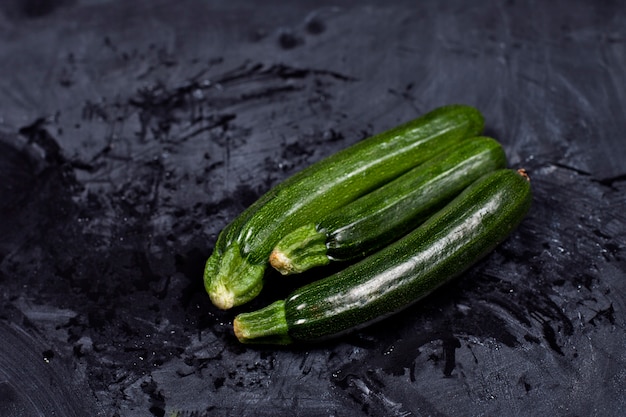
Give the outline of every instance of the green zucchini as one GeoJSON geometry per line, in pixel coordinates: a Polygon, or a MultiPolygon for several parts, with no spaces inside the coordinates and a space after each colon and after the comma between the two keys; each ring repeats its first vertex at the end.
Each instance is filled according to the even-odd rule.
{"type": "Polygon", "coordinates": [[[374,254],[332,275],[297,289],[284,300],[278,301],[262,309],[236,316],[233,325],[236,336],[242,343],[265,343],[284,344],[320,340],[362,327],[397,312],[425,296],[450,279],[462,273],[502,242],[521,221],[530,207],[531,193],[528,178],[522,170],[501,169],[486,174],[468,187],[446,206],[409,234],[374,254]]]}
{"type": "Polygon", "coordinates": [[[291,232],[280,240],[270,255],[270,264],[284,275],[303,272],[313,267],[325,265],[332,261],[355,260],[366,256],[396,240],[424,221],[482,175],[506,167],[506,157],[501,145],[493,139],[486,137],[475,137],[465,141],[453,149],[446,149],[428,161],[375,190],[340,208],[317,222],[311,222],[291,232]]]}
{"type": "Polygon", "coordinates": [[[463,105],[452,105],[438,108],[419,118],[391,130],[366,139],[310,166],[273,188],[247,209],[222,231],[218,237],[213,253],[206,262],[204,274],[205,287],[213,303],[219,308],[226,309],[248,302],[261,291],[269,256],[276,243],[286,234],[312,220],[329,213],[382,185],[432,157],[439,151],[457,144],[463,139],[481,134],[485,122],[479,111],[472,107],[463,105]]]}

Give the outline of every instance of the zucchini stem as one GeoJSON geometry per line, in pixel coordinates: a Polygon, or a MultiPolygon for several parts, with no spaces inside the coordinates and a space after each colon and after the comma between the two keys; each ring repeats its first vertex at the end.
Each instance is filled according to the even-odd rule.
{"type": "Polygon", "coordinates": [[[243,343],[266,344],[291,344],[292,340],[288,333],[288,327],[285,315],[285,300],[279,300],[262,309],[247,313],[243,313],[236,316],[233,322],[233,326],[234,332],[239,341],[243,343]]]}
{"type": "Polygon", "coordinates": [[[259,294],[263,285],[263,279],[266,266],[251,263],[249,259],[242,257],[238,243],[234,242],[222,253],[215,252],[207,261],[204,273],[204,280],[205,288],[215,306],[224,310],[243,304],[251,300],[259,294]]]}
{"type": "Polygon", "coordinates": [[[269,259],[270,264],[283,275],[295,274],[300,273],[316,266],[322,266],[328,264],[330,261],[327,255],[326,234],[318,231],[313,223],[300,227],[280,240],[271,253],[269,259]]]}
{"type": "Polygon", "coordinates": [[[530,182],[530,177],[524,168],[521,168],[517,169],[518,174],[520,175],[528,181],[530,182]]]}

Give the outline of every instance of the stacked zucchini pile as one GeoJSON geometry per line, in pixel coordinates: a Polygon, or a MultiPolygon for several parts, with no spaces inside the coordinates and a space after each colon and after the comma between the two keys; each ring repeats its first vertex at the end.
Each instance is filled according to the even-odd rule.
{"type": "Polygon", "coordinates": [[[529,209],[531,200],[530,184],[524,170],[508,170],[504,150],[495,139],[483,136],[484,118],[476,108],[463,105],[451,105],[438,108],[406,124],[364,140],[305,169],[273,188],[242,213],[220,233],[213,253],[206,263],[204,274],[205,287],[213,303],[222,310],[242,305],[257,296],[262,289],[265,271],[270,265],[286,276],[334,262],[354,261],[339,272],[298,288],[286,298],[257,311],[239,314],[233,323],[236,336],[241,342],[285,344],[325,339],[362,327],[407,307],[450,279],[459,275],[492,250],[519,224],[529,209]]]}

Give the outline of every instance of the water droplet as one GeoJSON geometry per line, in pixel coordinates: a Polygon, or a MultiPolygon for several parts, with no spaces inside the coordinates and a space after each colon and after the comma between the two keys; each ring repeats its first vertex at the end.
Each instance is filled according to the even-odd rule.
{"type": "Polygon", "coordinates": [[[292,31],[290,30],[284,30],[279,34],[278,41],[279,45],[284,49],[292,49],[304,43],[304,39],[303,39],[292,31]]]}
{"type": "Polygon", "coordinates": [[[384,352],[383,351],[383,355],[388,356],[386,355],[390,355],[394,351],[395,347],[396,346],[392,345],[384,352]]]}
{"type": "Polygon", "coordinates": [[[203,90],[199,89],[194,89],[192,93],[192,95],[196,100],[200,100],[204,99],[204,94],[203,90]]]}
{"type": "Polygon", "coordinates": [[[50,362],[54,357],[54,353],[51,349],[47,350],[42,353],[44,362],[46,363],[50,363],[50,362]]]}
{"type": "Polygon", "coordinates": [[[317,35],[322,33],[326,30],[326,26],[323,20],[319,16],[311,15],[307,20],[306,24],[306,28],[307,32],[313,35],[317,35]]]}

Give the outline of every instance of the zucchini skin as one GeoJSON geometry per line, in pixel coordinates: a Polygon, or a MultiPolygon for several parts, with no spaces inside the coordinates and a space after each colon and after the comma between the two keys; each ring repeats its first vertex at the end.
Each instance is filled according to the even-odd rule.
{"type": "Polygon", "coordinates": [[[384,185],[326,216],[314,224],[308,224],[295,230],[280,240],[270,255],[270,264],[284,275],[303,272],[313,267],[327,264],[331,261],[346,261],[365,257],[396,240],[424,221],[482,175],[506,167],[506,156],[500,144],[492,138],[482,136],[468,139],[452,149],[446,149],[431,159],[384,185]]]}
{"type": "Polygon", "coordinates": [[[234,323],[235,333],[242,343],[271,343],[286,344],[298,341],[303,342],[329,338],[365,326],[399,311],[419,300],[447,281],[461,274],[496,247],[522,220],[529,209],[532,199],[530,185],[526,173],[503,168],[483,176],[419,227],[404,237],[371,256],[335,274],[297,289],[286,298],[256,312],[244,313],[236,317],[234,323]],[[263,322],[257,319],[264,314],[263,322]]]}
{"type": "Polygon", "coordinates": [[[389,181],[428,159],[441,150],[453,146],[468,137],[479,135],[484,127],[484,118],[474,107],[463,105],[451,105],[438,108],[410,122],[364,140],[308,167],[274,187],[241,214],[219,234],[213,253],[205,263],[204,278],[205,288],[215,306],[223,310],[251,301],[262,289],[264,272],[268,264],[268,258],[275,244],[286,234],[310,221],[331,212],[389,181]]]}

